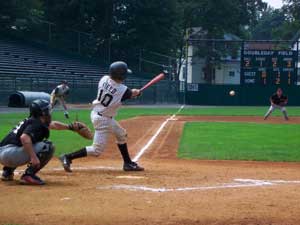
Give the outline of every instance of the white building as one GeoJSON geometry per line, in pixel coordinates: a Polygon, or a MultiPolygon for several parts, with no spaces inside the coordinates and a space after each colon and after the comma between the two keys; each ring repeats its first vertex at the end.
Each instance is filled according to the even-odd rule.
{"type": "MultiPolygon", "coordinates": [[[[214,84],[240,84],[240,48],[236,49],[236,53],[237,57],[235,58],[230,56],[222,57],[220,62],[218,66],[214,68],[212,72],[214,75],[211,82],[208,82],[205,78],[205,66],[206,66],[204,57],[198,56],[197,52],[199,49],[196,44],[192,42],[188,47],[188,60],[187,79],[187,83],[190,84],[196,83],[197,84],[213,83],[214,84]]],[[[197,27],[198,28],[191,28],[189,34],[189,39],[200,39],[205,36],[205,32],[201,28],[197,27]]],[[[235,40],[239,41],[240,39],[234,35],[230,34],[225,34],[223,39],[228,41],[228,43],[233,43],[229,41],[235,40]]],[[[182,81],[184,81],[186,70],[186,61],[181,69],[180,78],[178,78],[182,81]]],[[[205,48],[202,45],[201,48],[205,48]]],[[[222,42],[224,45],[226,43],[222,42]]]]}

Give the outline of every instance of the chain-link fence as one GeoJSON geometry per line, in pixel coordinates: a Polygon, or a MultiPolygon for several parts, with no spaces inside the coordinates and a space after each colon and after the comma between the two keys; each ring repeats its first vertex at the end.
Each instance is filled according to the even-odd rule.
{"type": "MultiPolygon", "coordinates": [[[[0,105],[8,105],[8,96],[16,91],[28,91],[45,92],[50,93],[58,85],[61,80],[59,77],[55,78],[17,77],[5,77],[0,75],[0,83],[1,87],[0,94],[0,105]]],[[[179,87],[178,82],[172,81],[164,80],[150,87],[144,91],[142,96],[136,99],[128,101],[126,104],[178,104],[180,100],[179,99],[179,93],[178,91],[179,87]]],[[[74,79],[67,79],[71,90],[67,101],[70,103],[79,103],[86,104],[92,102],[95,98],[97,94],[97,90],[99,79],[81,79],[78,78],[74,79]]],[[[133,88],[140,88],[150,80],[146,80],[140,79],[136,80],[128,79],[125,83],[128,87],[133,88]]]]}

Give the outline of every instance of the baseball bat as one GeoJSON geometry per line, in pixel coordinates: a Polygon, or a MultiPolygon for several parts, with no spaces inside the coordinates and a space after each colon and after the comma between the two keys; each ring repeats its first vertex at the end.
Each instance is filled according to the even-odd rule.
{"type": "Polygon", "coordinates": [[[140,91],[143,91],[147,88],[158,82],[163,79],[164,79],[165,75],[164,73],[160,73],[160,74],[156,76],[150,81],[141,88],[140,91]]]}

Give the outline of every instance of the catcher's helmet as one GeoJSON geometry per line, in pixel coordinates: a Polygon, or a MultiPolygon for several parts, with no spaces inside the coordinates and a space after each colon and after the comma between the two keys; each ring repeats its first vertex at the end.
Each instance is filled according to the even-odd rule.
{"type": "Polygon", "coordinates": [[[119,80],[123,80],[126,79],[128,73],[132,73],[130,69],[128,69],[128,67],[126,63],[122,61],[118,61],[113,63],[112,63],[109,68],[109,73],[111,77],[119,80]]]}
{"type": "Polygon", "coordinates": [[[51,114],[50,110],[50,106],[48,101],[41,99],[37,99],[39,100],[34,100],[30,105],[29,110],[30,108],[30,116],[37,118],[41,116],[49,116],[51,114]]]}

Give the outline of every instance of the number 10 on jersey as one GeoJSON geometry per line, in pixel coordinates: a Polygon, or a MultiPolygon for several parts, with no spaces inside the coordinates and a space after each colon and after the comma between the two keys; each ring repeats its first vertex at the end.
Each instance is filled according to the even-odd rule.
{"type": "Polygon", "coordinates": [[[111,94],[107,93],[103,95],[103,90],[101,89],[100,91],[97,99],[100,103],[101,104],[105,107],[108,107],[112,100],[113,100],[113,96],[111,94]]]}

